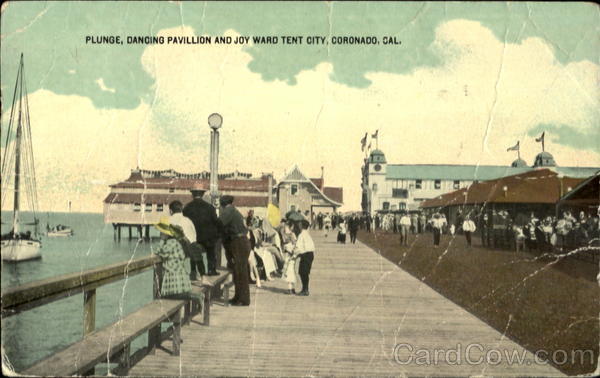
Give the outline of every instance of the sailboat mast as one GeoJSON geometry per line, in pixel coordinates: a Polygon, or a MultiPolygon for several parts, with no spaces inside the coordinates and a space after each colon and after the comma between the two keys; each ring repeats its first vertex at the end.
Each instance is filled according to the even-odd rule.
{"type": "Polygon", "coordinates": [[[19,232],[18,225],[19,225],[20,195],[20,176],[21,150],[22,128],[22,90],[23,82],[22,78],[23,64],[23,56],[21,53],[21,57],[18,75],[19,87],[18,121],[17,125],[15,147],[15,153],[16,157],[15,164],[14,193],[13,222],[13,231],[15,235],[19,232]]]}

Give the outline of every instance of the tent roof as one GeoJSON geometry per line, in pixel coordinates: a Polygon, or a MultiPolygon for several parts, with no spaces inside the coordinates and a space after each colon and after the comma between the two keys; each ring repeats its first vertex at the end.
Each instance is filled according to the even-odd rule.
{"type": "Polygon", "coordinates": [[[539,169],[497,179],[472,184],[469,188],[465,188],[422,202],[421,207],[425,208],[472,204],[495,203],[532,203],[553,204],[557,202],[562,194],[573,189],[584,180],[570,177],[561,177],[551,169],[539,169]]]}

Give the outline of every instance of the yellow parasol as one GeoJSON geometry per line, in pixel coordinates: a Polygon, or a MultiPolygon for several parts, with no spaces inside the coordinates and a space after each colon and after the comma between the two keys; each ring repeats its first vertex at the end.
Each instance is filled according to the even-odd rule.
{"type": "Polygon", "coordinates": [[[279,226],[280,224],[281,219],[281,215],[280,211],[278,207],[271,203],[268,204],[267,213],[267,218],[272,227],[275,228],[279,226]]]}

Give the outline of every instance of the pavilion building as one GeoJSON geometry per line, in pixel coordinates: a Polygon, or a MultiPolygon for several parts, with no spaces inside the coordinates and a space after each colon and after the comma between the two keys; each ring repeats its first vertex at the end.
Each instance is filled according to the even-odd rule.
{"type": "MultiPolygon", "coordinates": [[[[146,231],[145,236],[149,237],[150,225],[155,224],[163,217],[169,215],[169,203],[175,200],[181,201],[184,205],[192,200],[190,189],[197,186],[206,189],[205,200],[210,203],[209,189],[210,173],[206,172],[187,174],[177,172],[173,170],[148,170],[134,169],[126,180],[110,185],[110,192],[104,200],[104,223],[112,224],[115,229],[115,237],[120,239],[121,227],[128,228],[130,239],[132,228],[137,229],[141,238],[143,227],[146,231]]],[[[253,210],[255,214],[262,217],[266,216],[268,203],[272,201],[273,178],[271,174],[263,174],[259,177],[254,177],[250,174],[237,172],[226,174],[220,174],[218,179],[219,195],[231,195],[235,197],[234,204],[245,216],[249,210],[253,210]]]]}
{"type": "Polygon", "coordinates": [[[372,213],[399,210],[418,211],[422,202],[458,190],[467,188],[475,183],[502,178],[540,169],[549,169],[561,176],[576,178],[586,178],[596,174],[600,167],[558,167],[551,153],[544,151],[537,155],[532,166],[528,166],[525,161],[519,158],[509,166],[483,165],[416,164],[388,164],[384,154],[381,150],[376,149],[371,152],[362,168],[362,211],[372,213]]]}

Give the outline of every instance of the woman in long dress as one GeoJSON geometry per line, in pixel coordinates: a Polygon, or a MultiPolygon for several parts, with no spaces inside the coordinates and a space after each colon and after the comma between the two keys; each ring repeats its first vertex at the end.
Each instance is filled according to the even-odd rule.
{"type": "Polygon", "coordinates": [[[262,287],[260,275],[258,271],[255,255],[253,251],[256,244],[252,230],[248,230],[248,238],[250,241],[252,249],[251,253],[249,255],[248,261],[250,269],[250,277],[253,282],[254,280],[258,288],[262,287]]]}
{"type": "Polygon", "coordinates": [[[265,271],[266,281],[272,281],[271,275],[277,272],[277,267],[276,263],[275,258],[271,252],[266,248],[261,245],[262,235],[260,229],[254,229],[252,231],[254,235],[254,239],[256,240],[256,244],[253,250],[255,254],[259,256],[262,260],[265,271]]]}
{"type": "Polygon", "coordinates": [[[154,227],[161,232],[161,240],[157,250],[154,253],[162,258],[163,276],[160,293],[162,298],[177,299],[193,299],[191,283],[189,277],[189,261],[186,265],[186,256],[182,245],[180,241],[184,237],[182,229],[177,226],[171,225],[168,218],[164,218],[154,227]]]}
{"type": "Polygon", "coordinates": [[[326,214],[323,220],[324,224],[324,236],[327,237],[330,230],[332,226],[332,221],[330,216],[328,215],[330,214],[326,214]]]}
{"type": "Polygon", "coordinates": [[[297,263],[297,256],[294,255],[295,246],[297,238],[289,224],[283,224],[281,232],[281,236],[285,258],[282,277],[288,284],[288,294],[296,294],[295,287],[298,280],[298,276],[296,267],[297,263]]]}

